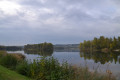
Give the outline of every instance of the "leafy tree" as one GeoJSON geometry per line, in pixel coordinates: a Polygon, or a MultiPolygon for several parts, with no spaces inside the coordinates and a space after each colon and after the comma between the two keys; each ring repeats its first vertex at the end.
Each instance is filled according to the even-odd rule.
{"type": "Polygon", "coordinates": [[[80,43],[80,50],[83,51],[94,50],[94,51],[98,50],[107,49],[113,50],[116,49],[120,49],[120,37],[116,38],[115,36],[112,40],[112,38],[106,38],[103,36],[98,37],[100,38],[96,38],[96,36],[93,40],[89,41],[91,40],[86,41],[85,39],[83,43],[80,43]]]}
{"type": "Polygon", "coordinates": [[[29,44],[24,46],[24,51],[26,52],[35,53],[33,52],[37,53],[41,53],[39,54],[44,53],[48,53],[48,52],[52,53],[53,51],[53,44],[51,43],[43,42],[45,43],[35,44],[29,44]]]}

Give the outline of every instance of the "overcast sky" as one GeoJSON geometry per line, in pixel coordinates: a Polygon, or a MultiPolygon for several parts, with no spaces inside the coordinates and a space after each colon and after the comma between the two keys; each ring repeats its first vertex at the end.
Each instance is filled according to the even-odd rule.
{"type": "Polygon", "coordinates": [[[90,40],[96,37],[103,35],[107,37],[119,36],[120,34],[120,0],[0,0],[0,45],[23,45],[29,43],[35,43],[50,42],[54,44],[69,43],[79,43],[83,41],[84,40],[90,40]]]}

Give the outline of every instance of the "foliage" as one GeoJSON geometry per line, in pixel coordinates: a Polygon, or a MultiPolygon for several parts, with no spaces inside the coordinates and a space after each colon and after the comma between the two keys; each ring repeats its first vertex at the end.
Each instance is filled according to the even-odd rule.
{"type": "MultiPolygon", "coordinates": [[[[40,60],[34,60],[34,62],[32,63],[24,62],[18,65],[17,68],[16,68],[19,73],[27,76],[32,78],[36,80],[109,80],[109,78],[106,74],[105,76],[98,74],[100,73],[94,72],[89,72],[88,68],[87,67],[83,68],[84,67],[79,67],[68,65],[68,63],[67,62],[63,62],[62,64],[59,63],[57,59],[55,59],[52,57],[48,58],[43,57],[42,56],[40,60]]],[[[110,75],[110,80],[115,80],[115,78],[111,76],[110,75]]]]}
{"type": "Polygon", "coordinates": [[[7,54],[6,52],[2,51],[0,51],[0,65],[4,66],[11,69],[15,69],[16,65],[23,60],[24,60],[25,56],[21,54],[7,54]]]}
{"type": "Polygon", "coordinates": [[[1,58],[0,60],[0,64],[8,68],[14,68],[17,64],[18,63],[17,58],[11,55],[7,54],[7,55],[1,58]]]}
{"type": "Polygon", "coordinates": [[[80,50],[83,51],[101,51],[102,49],[105,50],[111,50],[120,49],[120,37],[116,38],[115,36],[112,40],[112,38],[105,38],[104,36],[100,36],[100,38],[96,38],[96,36],[93,40],[89,41],[91,40],[86,41],[85,39],[83,43],[80,43],[80,50]]]}
{"type": "MultiPolygon", "coordinates": [[[[15,70],[19,73],[26,76],[34,79],[35,80],[115,80],[115,79],[111,74],[109,75],[104,75],[104,76],[98,73],[94,72],[90,72],[87,67],[79,67],[69,65],[66,61],[65,63],[65,61],[60,64],[58,60],[52,57],[48,58],[49,57],[41,57],[41,59],[39,60],[35,60],[32,62],[24,61],[26,60],[19,61],[19,59],[12,55],[8,54],[7,54],[4,56],[0,57],[0,64],[11,69],[15,70]]],[[[8,70],[8,73],[5,72],[5,73],[6,74],[0,73],[0,78],[4,79],[2,80],[7,79],[12,80],[16,80],[16,77],[17,75],[14,73],[10,74],[8,70]],[[14,79],[11,78],[11,76],[15,77],[14,78],[14,79]],[[15,75],[11,75],[14,74],[15,74],[15,75]],[[5,77],[6,75],[6,79],[5,77]]],[[[3,69],[1,72],[1,69],[0,70],[1,73],[3,71],[3,69]]],[[[17,79],[18,78],[20,77],[17,77],[17,79]]],[[[20,79],[23,80],[25,79],[20,79]]],[[[1,66],[0,67],[1,68],[1,66]]]]}
{"type": "Polygon", "coordinates": [[[14,51],[23,50],[23,47],[21,46],[5,46],[6,50],[9,51],[14,51]]]}
{"type": "Polygon", "coordinates": [[[4,46],[0,45],[0,50],[4,50],[11,51],[16,51],[24,49],[21,47],[23,46],[4,46]]]}
{"type": "Polygon", "coordinates": [[[16,69],[17,69],[18,72],[25,75],[36,79],[37,80],[55,80],[62,79],[66,79],[71,76],[69,75],[70,73],[71,72],[67,63],[63,63],[62,66],[60,64],[57,59],[55,59],[52,57],[48,59],[44,57],[41,57],[40,61],[36,60],[35,59],[33,63],[30,63],[24,62],[18,65],[16,69]]]}
{"type": "Polygon", "coordinates": [[[29,68],[29,63],[27,61],[23,61],[16,66],[16,71],[23,75],[27,75],[29,68]]]}
{"type": "Polygon", "coordinates": [[[42,55],[44,53],[49,53],[49,54],[53,53],[53,45],[50,43],[48,43],[44,42],[46,43],[36,44],[29,44],[24,46],[24,51],[27,53],[28,52],[32,53],[33,51],[36,55],[37,53],[42,55]]]}

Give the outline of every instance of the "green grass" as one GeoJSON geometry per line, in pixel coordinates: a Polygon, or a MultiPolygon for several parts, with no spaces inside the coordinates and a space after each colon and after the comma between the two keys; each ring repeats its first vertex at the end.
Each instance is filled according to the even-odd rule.
{"type": "Polygon", "coordinates": [[[12,71],[0,65],[0,80],[33,80],[31,79],[30,79],[24,76],[19,74],[14,71],[12,71]]]}

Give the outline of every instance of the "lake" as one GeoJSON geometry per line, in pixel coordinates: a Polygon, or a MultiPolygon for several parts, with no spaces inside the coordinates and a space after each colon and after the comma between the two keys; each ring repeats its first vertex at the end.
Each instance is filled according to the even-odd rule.
{"type": "Polygon", "coordinates": [[[72,65],[81,66],[83,67],[88,66],[88,68],[91,70],[89,71],[93,71],[97,69],[100,73],[105,73],[107,69],[111,70],[112,73],[119,79],[120,79],[120,53],[117,52],[113,53],[103,53],[101,52],[91,53],[75,52],[56,52],[54,51],[53,53],[44,55],[42,54],[32,54],[22,51],[8,51],[8,53],[21,53],[25,55],[26,56],[26,60],[31,61],[33,61],[33,59],[40,59],[41,56],[53,56],[53,57],[58,59],[61,64],[63,62],[61,61],[66,61],[70,64],[72,65]]]}

